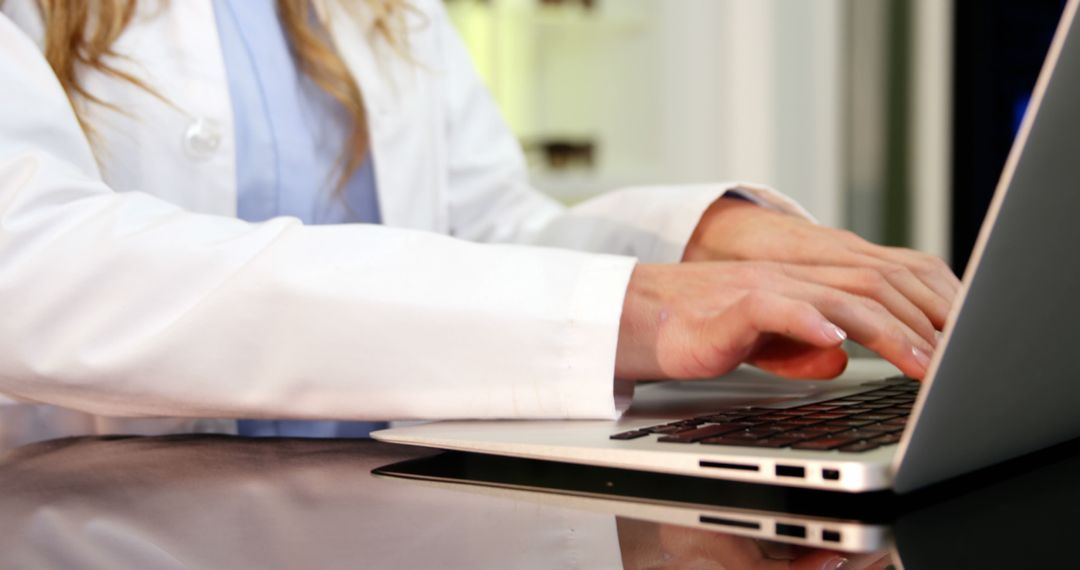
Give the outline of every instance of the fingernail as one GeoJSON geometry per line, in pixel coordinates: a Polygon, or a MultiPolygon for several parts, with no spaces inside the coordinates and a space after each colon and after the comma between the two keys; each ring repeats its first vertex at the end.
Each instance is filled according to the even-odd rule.
{"type": "Polygon", "coordinates": [[[836,557],[828,560],[821,566],[822,570],[838,570],[842,568],[846,567],[849,561],[847,558],[840,557],[836,557]]]}
{"type": "Polygon", "coordinates": [[[924,351],[917,347],[913,347],[912,350],[913,355],[916,360],[924,370],[928,368],[930,363],[930,356],[924,351]]]}
{"type": "Polygon", "coordinates": [[[832,341],[838,341],[842,342],[847,339],[847,333],[834,324],[830,322],[826,322],[823,328],[826,338],[832,341]]]}

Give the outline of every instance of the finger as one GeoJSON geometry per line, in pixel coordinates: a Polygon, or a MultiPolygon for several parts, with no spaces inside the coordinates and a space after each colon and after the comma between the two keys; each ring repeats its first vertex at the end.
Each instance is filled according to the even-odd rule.
{"type": "Polygon", "coordinates": [[[762,369],[782,377],[797,379],[828,379],[838,377],[845,369],[848,362],[848,355],[841,347],[821,348],[811,346],[782,337],[777,337],[770,340],[754,351],[748,359],[749,363],[762,369]]]}
{"type": "Polygon", "coordinates": [[[722,373],[733,368],[732,364],[745,361],[769,335],[779,335],[807,345],[823,349],[840,346],[847,335],[841,328],[830,322],[810,303],[763,290],[750,290],[723,311],[712,316],[702,324],[693,357],[698,369],[707,375],[722,373]]]}
{"type": "Polygon", "coordinates": [[[785,265],[782,270],[791,277],[843,290],[853,294],[874,299],[886,307],[890,312],[932,345],[936,344],[935,327],[927,316],[909,299],[898,291],[886,277],[874,269],[864,268],[785,265]]]}
{"type": "Polygon", "coordinates": [[[901,293],[919,308],[930,320],[938,331],[943,328],[951,308],[951,297],[944,297],[929,287],[905,266],[867,255],[855,254],[854,262],[856,266],[871,268],[879,272],[901,293]]]}
{"type": "Polygon", "coordinates": [[[838,230],[837,234],[852,252],[903,266],[909,270],[929,288],[951,303],[959,291],[962,283],[952,270],[943,260],[936,256],[901,247],[882,246],[868,241],[849,231],[838,230]]]}
{"type": "Polygon", "coordinates": [[[764,290],[754,290],[748,292],[738,301],[711,322],[713,338],[722,346],[726,345],[732,349],[744,352],[744,358],[757,346],[764,335],[775,334],[815,347],[824,349],[840,346],[848,335],[842,328],[831,322],[812,304],[806,301],[764,290]]]}
{"type": "Polygon", "coordinates": [[[793,570],[834,570],[842,568],[849,568],[850,559],[847,555],[837,552],[821,550],[814,550],[790,562],[790,568],[793,570]]]}
{"type": "Polygon", "coordinates": [[[961,286],[960,280],[948,265],[938,257],[909,249],[899,247],[875,246],[875,256],[890,262],[904,265],[932,289],[945,298],[951,300],[955,298],[961,286]]]}
{"type": "MultiPolygon", "coordinates": [[[[871,299],[854,295],[845,291],[808,282],[791,279],[784,294],[810,303],[831,322],[835,323],[848,333],[853,340],[874,351],[897,366],[906,374],[914,378],[924,378],[933,346],[890,313],[883,305],[871,299]]],[[[785,286],[784,282],[778,279],[777,286],[785,286]]]]}
{"type": "Polygon", "coordinates": [[[961,285],[960,280],[946,263],[938,257],[909,249],[900,247],[883,246],[867,242],[863,242],[854,248],[857,252],[891,263],[903,266],[909,270],[929,288],[950,301],[956,297],[961,285]]]}

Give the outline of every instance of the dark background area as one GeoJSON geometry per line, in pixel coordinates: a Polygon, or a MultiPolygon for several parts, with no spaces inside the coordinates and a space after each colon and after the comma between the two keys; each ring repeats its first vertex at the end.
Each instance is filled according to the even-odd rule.
{"type": "Polygon", "coordinates": [[[965,268],[982,222],[1065,4],[1065,0],[956,0],[955,32],[953,209],[952,214],[952,257],[954,269],[961,273],[965,268]]]}

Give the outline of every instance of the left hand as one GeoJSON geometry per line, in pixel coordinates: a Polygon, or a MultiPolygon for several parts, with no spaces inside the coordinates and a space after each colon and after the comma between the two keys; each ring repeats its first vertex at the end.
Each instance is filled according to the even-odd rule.
{"type": "Polygon", "coordinates": [[[933,345],[937,343],[935,331],[942,329],[960,286],[960,281],[947,265],[937,257],[903,248],[874,245],[851,232],[818,225],[798,217],[770,210],[747,201],[721,197],[706,211],[685,250],[683,261],[734,260],[773,261],[792,265],[786,270],[796,272],[795,278],[812,281],[862,296],[891,299],[888,305],[897,317],[933,345]]]}

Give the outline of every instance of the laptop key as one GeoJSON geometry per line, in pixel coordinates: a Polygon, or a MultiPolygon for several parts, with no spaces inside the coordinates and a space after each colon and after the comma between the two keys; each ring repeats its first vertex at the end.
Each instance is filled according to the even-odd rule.
{"type": "Polygon", "coordinates": [[[632,430],[634,431],[629,431],[615,434],[610,436],[609,439],[616,440],[629,440],[647,436],[650,432],[643,430],[632,430]]]}
{"type": "Polygon", "coordinates": [[[859,440],[869,440],[877,438],[883,435],[881,432],[869,431],[861,429],[854,429],[837,433],[833,436],[840,437],[848,437],[859,440]]]}
{"type": "Polygon", "coordinates": [[[789,424],[804,425],[802,426],[809,425],[819,424],[825,422],[825,420],[817,419],[809,419],[805,417],[794,418],[786,420],[784,423],[789,424]]]}
{"type": "Polygon", "coordinates": [[[741,431],[746,430],[747,426],[735,423],[728,424],[710,424],[697,428],[675,434],[667,435],[659,438],[659,442],[676,443],[692,443],[710,437],[712,437],[736,431],[741,431]]]}
{"type": "Polygon", "coordinates": [[[777,429],[770,426],[761,426],[759,427],[751,428],[738,433],[750,438],[762,439],[774,436],[781,433],[784,430],[777,429]]]}
{"type": "Polygon", "coordinates": [[[803,417],[806,419],[828,420],[841,419],[847,417],[848,414],[844,413],[815,413],[803,417]]]}
{"type": "Polygon", "coordinates": [[[790,418],[791,416],[779,414],[770,414],[766,415],[755,416],[755,420],[770,421],[784,421],[790,418]]]}
{"type": "Polygon", "coordinates": [[[846,419],[833,420],[826,423],[826,425],[833,427],[849,428],[861,427],[867,425],[873,424],[875,420],[857,419],[850,418],[846,419]]]}
{"type": "Polygon", "coordinates": [[[714,415],[706,415],[697,417],[694,419],[705,422],[720,423],[726,423],[735,421],[740,419],[745,416],[733,414],[716,414],[714,415]]]}
{"type": "Polygon", "coordinates": [[[872,413],[868,413],[864,414],[859,414],[851,417],[850,419],[859,420],[882,421],[892,419],[898,416],[895,414],[872,413]]]}
{"type": "Polygon", "coordinates": [[[780,448],[787,447],[799,441],[798,439],[782,437],[759,439],[753,439],[736,436],[719,436],[721,437],[708,438],[701,441],[702,444],[713,445],[723,445],[747,447],[772,448],[780,448]]]}
{"type": "Polygon", "coordinates": [[[841,452],[863,452],[873,450],[879,448],[883,444],[870,441],[860,441],[858,442],[842,446],[837,449],[841,452]]]}
{"type": "Polygon", "coordinates": [[[898,443],[902,438],[902,432],[898,432],[894,433],[888,434],[872,439],[871,441],[879,443],[883,445],[888,444],[898,443]]]}
{"type": "Polygon", "coordinates": [[[799,430],[797,431],[791,431],[783,432],[774,438],[788,438],[797,441],[803,441],[813,439],[827,435],[828,433],[804,431],[799,430]]]}
{"type": "Polygon", "coordinates": [[[838,406],[822,404],[813,404],[801,406],[794,409],[801,410],[807,412],[825,412],[835,410],[838,406]]]}
{"type": "Polygon", "coordinates": [[[657,426],[653,426],[648,428],[644,428],[644,431],[660,434],[670,434],[693,429],[693,427],[672,425],[661,425],[657,426]]]}
{"type": "Polygon", "coordinates": [[[902,431],[905,427],[896,425],[876,424],[870,424],[872,425],[863,426],[859,428],[861,431],[874,432],[880,434],[894,433],[895,432],[902,431]]]}
{"type": "Polygon", "coordinates": [[[796,431],[807,433],[813,433],[819,435],[837,433],[851,429],[852,426],[844,425],[834,425],[830,423],[828,424],[821,424],[806,426],[802,426],[796,431]]]}
{"type": "Polygon", "coordinates": [[[871,413],[875,411],[873,408],[865,407],[849,407],[841,408],[837,409],[834,413],[841,413],[845,415],[848,415],[864,413],[871,413]]]}
{"type": "Polygon", "coordinates": [[[797,443],[791,446],[795,449],[808,450],[831,450],[858,441],[854,438],[835,436],[827,436],[818,439],[797,443]]]}

